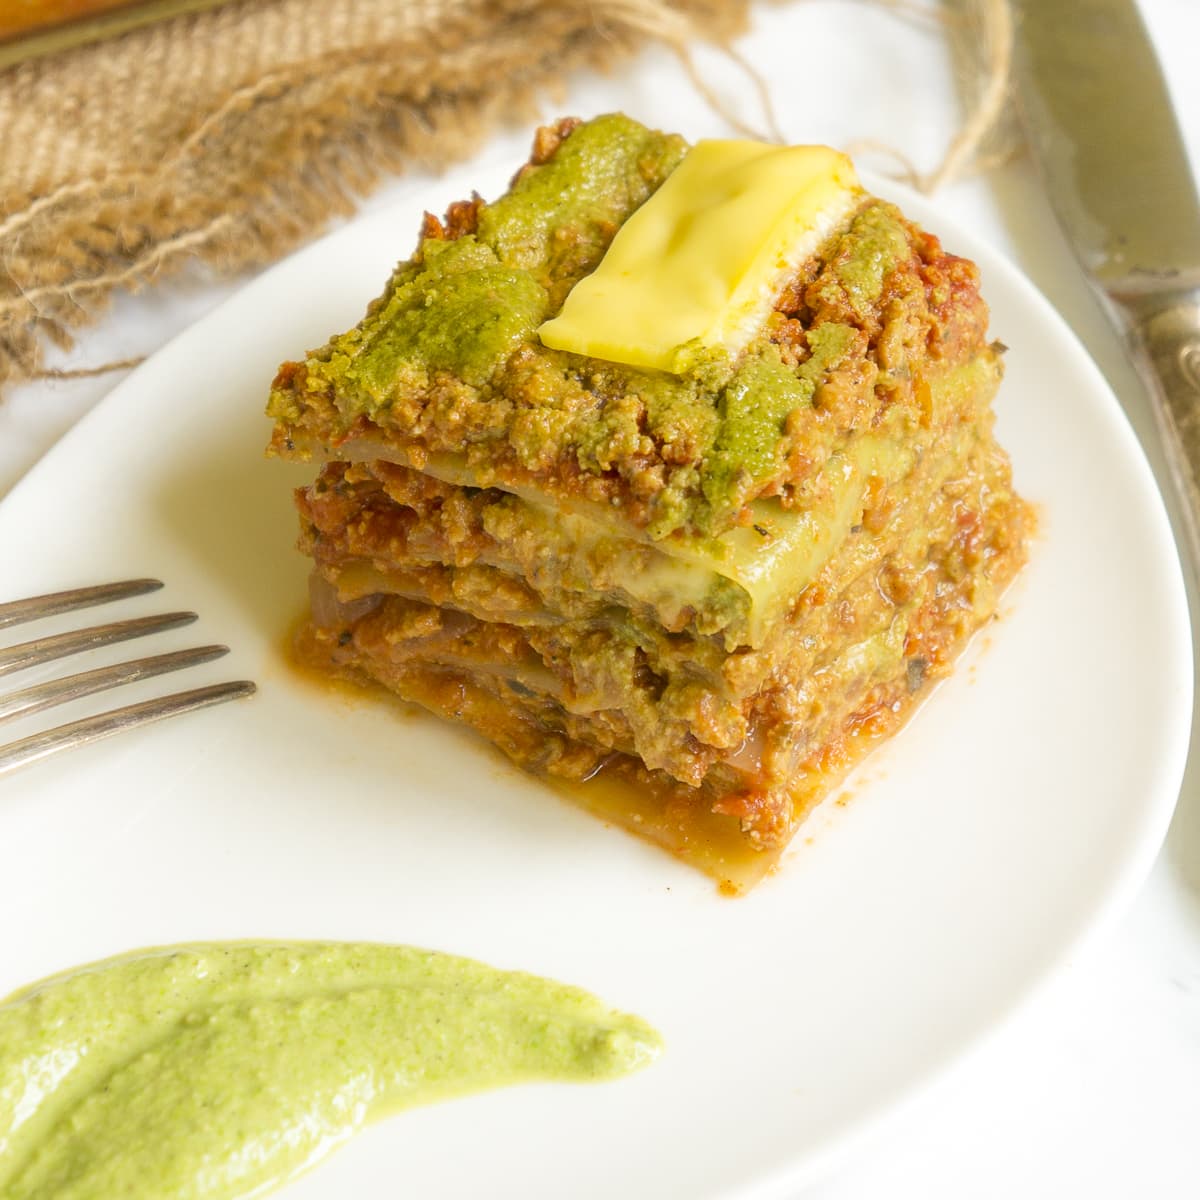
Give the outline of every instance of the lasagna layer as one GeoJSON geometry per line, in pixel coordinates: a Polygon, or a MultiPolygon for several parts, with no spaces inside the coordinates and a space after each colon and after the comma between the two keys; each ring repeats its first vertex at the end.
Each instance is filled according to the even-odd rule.
{"type": "MultiPolygon", "coordinates": [[[[885,493],[862,527],[853,534],[775,626],[765,647],[727,652],[719,639],[665,630],[612,603],[588,606],[577,591],[554,587],[555,555],[548,556],[542,592],[493,564],[430,561],[424,546],[414,562],[409,533],[439,526],[394,501],[369,468],[326,467],[321,482],[299,498],[305,521],[304,543],[317,559],[321,625],[338,648],[337,664],[354,666],[406,695],[404,680],[414,672],[449,672],[545,712],[577,742],[626,753],[692,787],[723,763],[755,761],[755,788],[768,794],[785,790],[803,756],[828,738],[871,686],[901,677],[912,694],[943,671],[966,633],[994,610],[997,595],[1019,565],[1026,510],[1011,492],[1005,457],[969,429],[959,435],[960,454],[944,460],[930,454],[905,482],[906,504],[891,503],[885,493]]],[[[460,501],[464,512],[481,497],[451,492],[441,507],[460,501]]],[[[463,522],[456,543],[467,559],[471,525],[463,522]]],[[[390,478],[398,469],[375,463],[374,471],[390,478]]]]}
{"type": "MultiPolygon", "coordinates": [[[[557,511],[541,496],[461,483],[462,473],[444,464],[427,463],[424,471],[388,469],[388,445],[355,444],[353,451],[366,454],[386,491],[411,510],[414,551],[406,560],[414,567],[422,561],[482,562],[536,582],[547,574],[543,566],[553,554],[553,586],[578,592],[589,603],[606,602],[635,610],[669,630],[721,634],[727,648],[759,644],[801,591],[812,582],[884,490],[903,483],[922,458],[945,459],[945,432],[983,417],[1000,378],[1000,362],[989,346],[969,364],[932,370],[927,381],[927,420],[911,432],[882,421],[824,462],[820,497],[804,510],[784,507],[778,499],[759,499],[750,506],[751,522],[715,537],[681,536],[654,542],[611,510],[581,504],[557,511]],[[470,539],[459,528],[465,521],[473,527],[470,539]]],[[[330,474],[316,484],[315,500],[329,485],[330,474]]],[[[390,536],[404,536],[395,526],[390,536]]]]}

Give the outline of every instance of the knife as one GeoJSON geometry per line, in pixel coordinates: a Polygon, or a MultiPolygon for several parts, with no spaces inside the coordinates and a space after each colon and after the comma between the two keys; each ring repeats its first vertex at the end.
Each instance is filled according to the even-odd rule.
{"type": "Polygon", "coordinates": [[[1150,395],[1168,466],[1183,503],[1184,525],[1194,568],[1200,577],[1200,201],[1160,66],[1134,0],[1015,0],[1014,74],[1027,136],[1057,216],[1087,276],[1120,332],[1150,395]]]}

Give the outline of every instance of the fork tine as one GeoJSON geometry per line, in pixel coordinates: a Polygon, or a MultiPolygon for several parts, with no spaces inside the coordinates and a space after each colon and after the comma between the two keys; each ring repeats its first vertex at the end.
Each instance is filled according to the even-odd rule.
{"type": "Polygon", "coordinates": [[[66,724],[0,747],[0,776],[60,751],[89,743],[137,726],[253,694],[256,689],[254,682],[243,680],[208,686],[143,702],[66,724]]]}
{"type": "Polygon", "coordinates": [[[0,604],[0,628],[15,624],[148,593],[164,587],[160,580],[145,578],[67,590],[0,604]]]}
{"type": "Polygon", "coordinates": [[[187,612],[174,612],[100,625],[21,643],[0,652],[0,676],[72,654],[175,628],[195,621],[198,614],[187,612]]]}
{"type": "Polygon", "coordinates": [[[49,681],[0,697],[0,723],[21,716],[27,716],[51,707],[122,685],[213,660],[228,653],[228,646],[212,645],[141,658],[49,681]]]}

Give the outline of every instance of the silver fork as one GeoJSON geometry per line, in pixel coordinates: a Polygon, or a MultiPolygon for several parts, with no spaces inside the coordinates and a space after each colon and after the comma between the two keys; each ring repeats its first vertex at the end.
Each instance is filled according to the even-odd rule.
{"type": "MultiPolygon", "coordinates": [[[[138,703],[65,724],[0,746],[0,776],[57,752],[82,745],[140,725],[253,694],[255,683],[241,680],[197,688],[138,703]]],[[[0,697],[0,723],[125,684],[207,662],[228,653],[228,646],[210,645],[145,657],[44,682],[0,697]]],[[[194,612],[171,612],[153,616],[117,621],[27,641],[0,650],[0,677],[80,652],[180,627],[198,619],[194,612]]],[[[159,580],[138,579],[54,593],[0,604],[0,628],[149,593],[164,586],[159,580]]]]}

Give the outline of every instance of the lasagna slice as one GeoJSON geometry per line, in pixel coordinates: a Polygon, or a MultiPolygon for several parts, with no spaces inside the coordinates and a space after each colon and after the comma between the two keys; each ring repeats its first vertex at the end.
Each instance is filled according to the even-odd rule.
{"type": "Polygon", "coordinates": [[[467,723],[529,771],[564,784],[571,796],[741,891],[769,869],[800,823],[860,755],[896,729],[982,623],[1023,561],[1029,510],[1013,491],[1008,460],[993,438],[991,402],[1002,373],[974,267],[860,187],[847,160],[829,150],[683,141],[614,115],[542,129],[508,192],[492,204],[475,197],[425,220],[418,245],[356,327],[279,372],[270,397],[274,454],[319,465],[315,482],[296,493],[302,550],[313,559],[311,618],[297,639],[302,660],[336,674],[377,683],[448,718],[467,723]]]}

